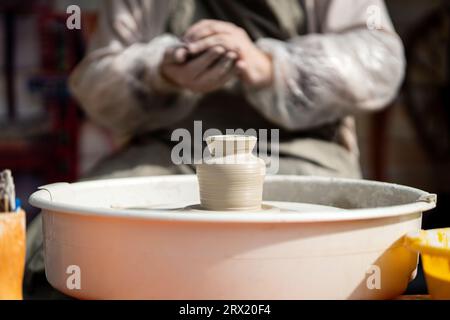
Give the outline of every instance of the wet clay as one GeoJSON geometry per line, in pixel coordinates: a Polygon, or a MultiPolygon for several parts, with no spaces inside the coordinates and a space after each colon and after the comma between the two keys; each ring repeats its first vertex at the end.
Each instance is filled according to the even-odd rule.
{"type": "Polygon", "coordinates": [[[224,211],[233,210],[260,210],[262,201],[263,186],[265,174],[265,162],[251,153],[257,142],[257,138],[252,136],[236,135],[223,135],[221,136],[210,136],[206,140],[211,157],[207,159],[201,164],[197,166],[197,176],[199,184],[201,207],[207,210],[224,211]]]}

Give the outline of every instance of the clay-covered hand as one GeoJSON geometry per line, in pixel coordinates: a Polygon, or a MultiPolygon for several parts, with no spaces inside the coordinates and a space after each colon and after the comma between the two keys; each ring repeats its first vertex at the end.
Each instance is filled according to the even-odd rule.
{"type": "Polygon", "coordinates": [[[235,63],[238,57],[236,53],[231,51],[227,51],[223,46],[212,46],[201,52],[197,55],[190,54],[187,48],[182,46],[168,48],[165,53],[160,68],[161,74],[170,82],[178,87],[199,93],[206,93],[217,90],[223,87],[232,77],[236,75],[236,70],[235,63]]]}
{"type": "Polygon", "coordinates": [[[201,20],[189,28],[184,36],[190,54],[196,54],[219,45],[228,50],[238,53],[240,59],[236,62],[236,66],[242,80],[250,86],[255,87],[264,87],[270,85],[273,80],[273,65],[271,57],[256,46],[250,38],[245,30],[231,23],[217,20],[201,20]]]}

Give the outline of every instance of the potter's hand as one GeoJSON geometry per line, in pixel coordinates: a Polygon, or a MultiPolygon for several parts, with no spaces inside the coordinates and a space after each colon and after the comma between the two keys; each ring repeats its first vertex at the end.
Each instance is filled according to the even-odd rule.
{"type": "Polygon", "coordinates": [[[202,53],[193,59],[189,59],[189,53],[186,47],[180,46],[167,49],[162,62],[160,72],[167,80],[179,87],[199,93],[207,93],[221,88],[236,74],[235,63],[238,56],[235,52],[225,50],[223,46],[213,46],[201,51],[202,53]]]}
{"type": "Polygon", "coordinates": [[[222,46],[228,50],[237,52],[240,59],[236,62],[236,66],[242,80],[250,86],[259,88],[270,85],[273,80],[273,66],[271,57],[259,49],[250,38],[245,30],[231,23],[215,20],[202,20],[189,28],[183,39],[187,42],[187,48],[191,54],[196,54],[203,51],[218,45],[222,46]]]}

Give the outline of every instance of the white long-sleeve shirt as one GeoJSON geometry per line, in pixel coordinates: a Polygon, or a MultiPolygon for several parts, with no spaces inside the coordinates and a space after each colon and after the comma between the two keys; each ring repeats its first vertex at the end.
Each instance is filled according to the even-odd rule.
{"type": "MultiPolygon", "coordinates": [[[[354,113],[381,109],[395,98],[403,78],[405,61],[402,43],[394,30],[383,0],[305,0],[308,33],[285,42],[272,39],[259,39],[256,45],[273,56],[275,79],[270,87],[257,90],[245,90],[245,97],[255,110],[274,125],[289,131],[304,131],[342,119],[339,140],[341,144],[353,153],[358,153],[353,117],[354,113]]],[[[179,42],[177,38],[165,32],[165,25],[169,12],[170,1],[146,0],[117,0],[103,2],[98,29],[87,55],[71,76],[70,83],[73,92],[86,112],[93,120],[122,137],[131,136],[172,126],[194,112],[200,95],[184,90],[177,90],[165,82],[159,73],[159,65],[166,48],[179,42]]]]}

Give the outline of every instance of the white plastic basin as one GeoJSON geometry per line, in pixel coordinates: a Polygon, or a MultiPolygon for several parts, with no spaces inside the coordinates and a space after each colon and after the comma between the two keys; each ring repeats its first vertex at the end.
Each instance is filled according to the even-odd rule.
{"type": "Polygon", "coordinates": [[[73,297],[88,299],[389,299],[402,294],[415,273],[419,256],[403,246],[403,236],[408,232],[420,230],[422,213],[435,207],[436,196],[413,188],[371,181],[291,176],[268,176],[264,188],[264,200],[266,204],[295,209],[290,212],[271,210],[256,212],[210,212],[199,210],[171,210],[199,203],[197,178],[193,176],[169,176],[108,180],[68,184],[62,183],[42,187],[30,197],[30,204],[42,209],[43,217],[45,261],[47,279],[55,288],[73,297]]]}

